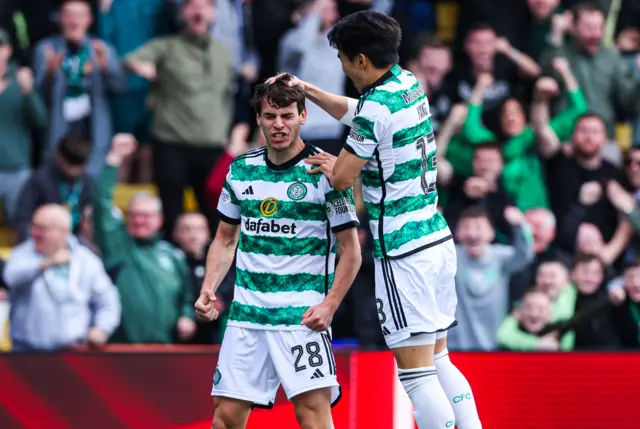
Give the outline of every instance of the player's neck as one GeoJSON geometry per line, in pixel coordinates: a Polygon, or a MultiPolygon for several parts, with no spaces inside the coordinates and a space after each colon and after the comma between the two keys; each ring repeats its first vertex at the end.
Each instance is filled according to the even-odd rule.
{"type": "Polygon", "coordinates": [[[380,80],[394,65],[393,64],[382,68],[372,68],[365,73],[363,80],[360,86],[365,89],[368,88],[380,80]]]}
{"type": "Polygon", "coordinates": [[[289,148],[283,151],[276,151],[267,146],[267,156],[270,162],[275,165],[281,165],[287,162],[292,159],[296,156],[304,149],[305,145],[302,139],[298,138],[296,142],[292,143],[289,148]]]}

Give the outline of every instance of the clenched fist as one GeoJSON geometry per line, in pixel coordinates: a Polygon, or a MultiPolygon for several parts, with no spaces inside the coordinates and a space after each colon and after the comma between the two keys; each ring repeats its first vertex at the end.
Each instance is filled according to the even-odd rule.
{"type": "Polygon", "coordinates": [[[16,71],[16,80],[22,92],[26,95],[31,93],[33,89],[34,83],[34,78],[33,73],[31,69],[27,67],[22,67],[16,71]]]}
{"type": "Polygon", "coordinates": [[[107,157],[107,161],[110,165],[119,166],[123,160],[135,152],[137,146],[137,142],[135,138],[132,134],[127,134],[121,133],[115,135],[112,140],[112,145],[107,157]]]}

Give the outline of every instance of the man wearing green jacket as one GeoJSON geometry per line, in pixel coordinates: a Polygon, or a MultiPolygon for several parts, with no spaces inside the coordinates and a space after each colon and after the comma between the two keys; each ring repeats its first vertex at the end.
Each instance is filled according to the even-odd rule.
{"type": "Polygon", "coordinates": [[[120,327],[114,334],[111,341],[117,343],[173,343],[190,339],[195,332],[193,305],[195,298],[184,254],[159,238],[163,220],[161,203],[156,197],[146,193],[136,194],[129,204],[126,223],[122,220],[122,215],[113,203],[113,194],[117,181],[118,169],[124,159],[135,151],[136,139],[130,134],[119,134],[114,137],[107,161],[96,185],[93,210],[94,238],[100,250],[105,267],[114,280],[122,299],[122,321],[120,327]]]}

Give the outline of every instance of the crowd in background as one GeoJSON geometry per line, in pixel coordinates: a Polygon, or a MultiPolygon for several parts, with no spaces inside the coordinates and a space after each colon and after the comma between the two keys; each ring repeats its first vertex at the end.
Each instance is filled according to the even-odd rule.
{"type": "MultiPolygon", "coordinates": [[[[358,98],[325,34],[341,16],[370,8],[395,16],[403,27],[401,66],[413,72],[427,92],[438,146],[439,205],[456,238],[458,259],[458,326],[449,333],[450,350],[566,350],[639,348],[640,344],[640,211],[640,3],[630,0],[585,2],[566,0],[105,0],[26,1],[0,0],[0,195],[4,220],[15,246],[3,262],[0,299],[10,305],[10,335],[14,351],[47,350],[110,343],[220,343],[226,317],[213,324],[197,323],[192,308],[204,275],[206,252],[217,225],[215,208],[230,161],[254,146],[265,145],[248,102],[254,85],[283,70],[332,92],[358,98]],[[458,4],[456,35],[447,41],[436,37],[438,6],[458,4]],[[122,211],[113,200],[117,187],[129,183],[150,183],[157,192],[136,192],[122,211]],[[629,123],[633,129],[630,148],[618,141],[617,123],[629,123]],[[199,210],[185,212],[184,191],[191,188],[199,210]]],[[[362,201],[358,197],[364,265],[332,324],[335,338],[355,338],[363,349],[384,348],[375,306],[371,238],[362,201]]],[[[302,129],[303,140],[337,155],[348,130],[309,101],[307,122],[302,129]]],[[[218,290],[217,306],[222,315],[233,298],[234,274],[232,270],[218,290]]]]}

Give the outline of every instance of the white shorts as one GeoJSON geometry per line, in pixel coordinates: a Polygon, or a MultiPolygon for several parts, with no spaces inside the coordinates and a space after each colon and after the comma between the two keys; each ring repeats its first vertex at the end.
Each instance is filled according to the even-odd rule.
{"type": "Polygon", "coordinates": [[[375,260],[375,278],[376,300],[379,320],[387,346],[391,348],[410,345],[433,344],[436,339],[445,337],[448,329],[456,325],[455,314],[457,303],[455,280],[457,261],[454,240],[450,240],[402,258],[396,259],[383,258],[375,260]],[[405,341],[413,337],[421,344],[413,342],[409,343],[405,341]]]}
{"type": "Polygon", "coordinates": [[[339,401],[341,392],[336,375],[336,368],[330,337],[327,333],[319,333],[308,330],[262,330],[228,326],[225,332],[213,381],[212,396],[222,396],[251,402],[254,407],[271,408],[274,404],[278,387],[282,384],[289,400],[304,392],[327,387],[332,387],[331,401],[333,406],[339,401]]]}

